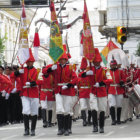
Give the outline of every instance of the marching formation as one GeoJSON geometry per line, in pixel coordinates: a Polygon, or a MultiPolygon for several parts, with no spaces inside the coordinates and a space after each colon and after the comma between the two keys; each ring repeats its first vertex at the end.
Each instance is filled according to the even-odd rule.
{"type": "Polygon", "coordinates": [[[129,66],[128,58],[124,57],[123,61],[127,64],[125,68],[121,68],[119,63],[113,56],[110,62],[110,68],[102,67],[100,63],[102,60],[98,49],[95,47],[95,53],[96,55],[94,61],[89,63],[87,59],[83,56],[81,63],[80,70],[75,69],[71,63],[70,65],[67,51],[61,56],[56,64],[50,64],[42,68],[42,75],[38,79],[39,71],[33,65],[35,61],[30,48],[30,57],[25,64],[28,66],[20,68],[16,67],[7,67],[4,69],[1,65],[0,70],[0,91],[1,89],[0,98],[0,104],[1,102],[0,111],[1,112],[0,119],[0,124],[3,125],[7,123],[13,123],[23,121],[25,130],[24,136],[30,135],[34,137],[37,121],[37,117],[39,109],[39,106],[41,106],[41,114],[44,128],[52,126],[52,121],[58,125],[58,131],[57,135],[63,135],[67,136],[72,134],[72,119],[77,118],[80,116],[83,120],[83,126],[89,125],[93,125],[93,133],[97,132],[104,133],[105,119],[110,116],[112,120],[111,125],[118,125],[122,123],[126,123],[128,120],[132,121],[134,111],[137,118],[139,120],[140,111],[140,107],[139,103],[140,101],[138,92],[140,91],[139,81],[140,77],[139,64],[136,68],[132,62],[129,66]],[[31,127],[29,124],[29,119],[31,119],[31,127]]]}
{"type": "MultiPolygon", "coordinates": [[[[42,125],[44,129],[51,126],[56,123],[58,127],[58,131],[57,135],[69,136],[72,132],[72,120],[76,119],[81,117],[83,121],[82,126],[92,125],[93,127],[91,131],[94,133],[104,133],[105,125],[105,120],[109,117],[111,117],[111,125],[119,125],[128,121],[132,121],[134,114],[138,120],[140,116],[140,58],[137,58],[137,65],[132,61],[129,63],[127,54],[120,59],[116,54],[112,54],[111,61],[107,60],[107,56],[106,52],[110,52],[107,45],[104,51],[100,53],[98,49],[94,47],[90,25],[86,3],[86,1],[84,0],[84,13],[82,17],[84,25],[80,35],[82,52],[82,58],[79,70],[76,65],[70,64],[70,54],[68,50],[68,44],[62,41],[62,32],[63,28],[60,28],[58,23],[53,0],[51,0],[50,7],[51,15],[50,30],[51,30],[50,34],[49,55],[54,62],[44,66],[41,70],[34,68],[34,62],[37,61],[38,51],[38,46],[40,46],[39,37],[36,30],[37,41],[34,40],[34,51],[37,55],[33,55],[31,48],[28,45],[28,30],[26,26],[26,18],[24,6],[24,0],[23,1],[23,8],[21,21],[22,21],[20,32],[20,46],[18,59],[19,61],[20,67],[16,66],[10,67],[5,67],[0,66],[0,125],[2,126],[10,123],[12,124],[24,122],[24,130],[25,128],[24,136],[29,136],[27,135],[35,136],[35,132],[39,113],[39,108],[41,108],[42,125]],[[109,65],[103,66],[101,63],[106,60],[109,65]]],[[[115,46],[111,40],[109,42],[111,50],[115,49],[119,51],[119,48],[115,46]]],[[[72,26],[68,24],[67,29],[72,26]]]]}

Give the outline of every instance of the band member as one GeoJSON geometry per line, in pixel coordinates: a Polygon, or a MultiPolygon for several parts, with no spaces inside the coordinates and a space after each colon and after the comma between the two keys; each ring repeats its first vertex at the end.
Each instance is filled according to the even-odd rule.
{"type": "Polygon", "coordinates": [[[56,109],[58,124],[58,131],[57,135],[63,135],[68,136],[69,134],[68,128],[68,124],[70,117],[70,113],[72,109],[72,100],[71,96],[74,96],[75,94],[74,86],[77,82],[77,77],[75,72],[73,71],[72,66],[73,65],[68,64],[68,58],[66,52],[64,52],[64,53],[59,60],[59,63],[58,63],[54,65],[49,69],[48,68],[47,73],[51,73],[52,72],[54,76],[55,82],[55,91],[56,105],[56,109]]]}
{"type": "Polygon", "coordinates": [[[27,61],[26,63],[27,65],[28,66],[21,69],[20,70],[15,72],[15,75],[19,77],[20,77],[22,88],[22,96],[23,94],[22,100],[22,104],[23,108],[22,113],[23,113],[24,125],[25,131],[24,136],[26,136],[30,134],[29,127],[29,115],[31,115],[31,136],[35,136],[35,132],[37,119],[39,103],[38,86],[37,88],[36,82],[38,78],[38,73],[37,69],[35,69],[33,65],[35,61],[35,60],[32,53],[31,49],[29,49],[30,57],[27,61]]]}
{"type": "MultiPolygon", "coordinates": [[[[131,63],[131,70],[132,70],[134,75],[134,79],[135,83],[140,85],[140,57],[138,57],[137,60],[137,68],[134,67],[134,63],[133,66],[131,63]]],[[[140,117],[140,105],[139,105],[135,107],[134,106],[135,114],[136,118],[139,119],[140,117]]]]}
{"type": "Polygon", "coordinates": [[[130,66],[129,63],[127,55],[125,55],[122,59],[123,68],[123,72],[125,76],[125,82],[126,80],[127,87],[125,87],[125,91],[122,105],[121,118],[121,123],[126,123],[128,119],[129,110],[128,109],[132,108],[133,111],[133,107],[131,107],[131,104],[128,97],[128,88],[131,84],[132,81],[131,76],[131,75],[129,67],[130,66]]]}
{"type": "MultiPolygon", "coordinates": [[[[83,126],[86,126],[87,124],[87,122],[86,117],[87,119],[86,111],[89,110],[90,110],[89,97],[91,90],[91,83],[90,78],[89,76],[83,77],[82,76],[82,75],[85,71],[87,67],[87,61],[85,57],[82,58],[82,59],[80,68],[82,72],[79,73],[78,80],[79,97],[80,101],[79,99],[80,103],[81,110],[81,114],[83,121],[83,126]]],[[[88,72],[85,74],[88,75],[88,72]]]]}
{"type": "Polygon", "coordinates": [[[122,107],[123,96],[124,92],[124,87],[123,87],[125,80],[125,78],[123,74],[123,71],[118,69],[116,60],[114,58],[110,63],[110,68],[111,66],[110,73],[112,77],[113,82],[114,83],[110,84],[108,91],[108,97],[110,109],[110,112],[112,120],[112,125],[120,124],[121,123],[120,119],[122,107]],[[115,105],[116,107],[117,105],[117,123],[116,120],[115,105]]]}

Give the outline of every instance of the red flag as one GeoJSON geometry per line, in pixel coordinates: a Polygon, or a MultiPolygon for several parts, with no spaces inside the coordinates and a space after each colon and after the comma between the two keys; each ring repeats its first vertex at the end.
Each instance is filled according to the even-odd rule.
{"type": "Polygon", "coordinates": [[[83,28],[83,55],[91,62],[93,61],[95,57],[95,53],[93,41],[91,30],[90,22],[87,8],[86,1],[84,0],[84,6],[83,21],[84,22],[83,25],[84,25],[83,28]]]}

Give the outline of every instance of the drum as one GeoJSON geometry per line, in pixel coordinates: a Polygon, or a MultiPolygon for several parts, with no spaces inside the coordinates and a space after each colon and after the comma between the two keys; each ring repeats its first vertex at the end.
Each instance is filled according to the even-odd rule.
{"type": "Polygon", "coordinates": [[[136,107],[137,106],[140,104],[140,85],[136,84],[138,85],[134,85],[134,87],[129,91],[127,95],[128,95],[129,98],[133,105],[134,106],[136,107]]]}

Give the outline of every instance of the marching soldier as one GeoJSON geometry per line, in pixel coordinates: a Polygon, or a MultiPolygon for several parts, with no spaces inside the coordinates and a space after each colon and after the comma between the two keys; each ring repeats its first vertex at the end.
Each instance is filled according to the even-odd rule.
{"type": "Polygon", "coordinates": [[[109,80],[107,79],[105,70],[101,67],[100,62],[101,64],[102,59],[100,55],[99,51],[96,47],[95,49],[95,54],[96,54],[95,58],[93,62],[94,66],[91,66],[91,70],[88,71],[82,74],[83,77],[89,75],[93,78],[91,78],[92,84],[92,89],[90,95],[90,107],[92,111],[93,127],[93,132],[98,132],[98,121],[97,114],[99,111],[99,121],[100,133],[104,133],[104,127],[105,113],[107,106],[107,99],[106,84],[109,84],[109,80]]]}
{"type": "Polygon", "coordinates": [[[110,84],[108,91],[108,97],[110,109],[110,112],[112,120],[112,125],[121,124],[120,118],[121,116],[122,104],[124,92],[124,87],[123,87],[125,80],[125,78],[123,74],[123,71],[118,69],[116,60],[114,58],[110,63],[110,68],[111,66],[110,73],[112,77],[113,82],[114,83],[110,84]],[[116,119],[115,106],[117,106],[117,121],[116,123],[116,119]]]}
{"type": "Polygon", "coordinates": [[[87,76],[86,77],[82,77],[82,75],[85,71],[87,67],[87,61],[85,57],[82,58],[82,59],[80,68],[82,72],[79,73],[78,80],[79,96],[80,100],[81,114],[83,121],[83,126],[86,126],[87,125],[86,116],[87,118],[86,111],[89,110],[90,110],[89,97],[91,90],[91,84],[90,77],[88,75],[88,71],[86,74],[87,76]]]}
{"type": "Polygon", "coordinates": [[[52,74],[45,74],[44,71],[46,71],[53,65],[49,65],[45,67],[45,69],[44,67],[42,71],[43,73],[43,80],[38,80],[38,84],[41,84],[41,90],[40,97],[42,110],[43,126],[44,127],[51,127],[52,125],[51,126],[53,111],[55,104],[54,86],[54,79],[52,74]],[[46,109],[48,110],[48,122],[47,124],[46,109]]]}
{"type": "Polygon", "coordinates": [[[51,68],[47,70],[47,73],[51,73],[52,72],[54,76],[55,82],[55,91],[56,105],[56,109],[58,124],[58,131],[57,135],[63,135],[67,136],[69,135],[68,126],[69,126],[68,123],[70,118],[70,114],[72,109],[72,100],[71,96],[74,96],[75,94],[74,86],[77,82],[77,77],[75,72],[73,71],[72,66],[73,65],[68,64],[68,57],[65,51],[64,53],[59,60],[59,63],[53,65],[51,68]]]}
{"type": "Polygon", "coordinates": [[[21,69],[20,70],[15,72],[15,75],[18,77],[20,77],[22,88],[22,101],[23,111],[22,109],[24,124],[25,131],[24,136],[26,136],[30,134],[29,127],[29,115],[31,115],[31,136],[35,136],[35,132],[37,119],[39,103],[38,86],[37,88],[36,82],[38,78],[38,73],[37,69],[35,69],[33,65],[35,61],[35,60],[32,53],[31,49],[29,49],[30,57],[27,61],[26,63],[27,65],[28,66],[21,69]]]}
{"type": "Polygon", "coordinates": [[[99,125],[100,129],[99,131],[100,133],[104,133],[105,113],[105,112],[107,108],[107,99],[106,84],[108,84],[108,79],[107,79],[105,70],[101,67],[100,62],[101,64],[102,59],[100,55],[99,51],[96,47],[95,49],[95,58],[93,62],[94,66],[93,65],[92,70],[94,74],[94,79],[93,84],[92,91],[90,95],[90,106],[92,111],[93,125],[93,132],[98,132],[98,121],[97,114],[99,111],[99,125]]]}

